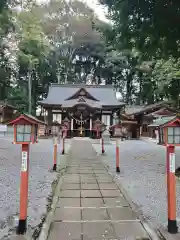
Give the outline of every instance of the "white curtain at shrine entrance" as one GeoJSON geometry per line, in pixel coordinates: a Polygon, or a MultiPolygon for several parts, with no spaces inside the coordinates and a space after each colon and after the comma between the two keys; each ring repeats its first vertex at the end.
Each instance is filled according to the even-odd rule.
{"type": "Polygon", "coordinates": [[[71,118],[71,131],[73,131],[74,127],[74,120],[75,119],[71,118]]]}
{"type": "Polygon", "coordinates": [[[57,122],[61,124],[62,120],[62,115],[60,114],[54,114],[53,112],[53,122],[57,122]]]}
{"type": "Polygon", "coordinates": [[[92,118],[90,118],[90,132],[92,129],[92,118]]]}
{"type": "Polygon", "coordinates": [[[110,115],[102,115],[102,121],[107,127],[108,129],[110,125],[110,115]]]}

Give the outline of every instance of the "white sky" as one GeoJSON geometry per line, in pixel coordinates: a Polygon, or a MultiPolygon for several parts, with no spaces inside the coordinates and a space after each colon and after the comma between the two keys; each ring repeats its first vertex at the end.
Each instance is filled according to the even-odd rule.
{"type": "MultiPolygon", "coordinates": [[[[98,16],[100,20],[108,22],[106,21],[108,21],[106,17],[105,16],[106,10],[103,6],[98,3],[98,0],[80,0],[87,3],[89,7],[93,9],[98,16]]],[[[47,0],[37,0],[37,2],[47,2],[47,0]]]]}
{"type": "Polygon", "coordinates": [[[101,19],[103,21],[108,21],[106,17],[105,18],[105,13],[107,12],[105,8],[97,2],[99,1],[97,0],[84,0],[84,2],[86,2],[90,8],[92,8],[98,16],[100,20],[101,19]]]}

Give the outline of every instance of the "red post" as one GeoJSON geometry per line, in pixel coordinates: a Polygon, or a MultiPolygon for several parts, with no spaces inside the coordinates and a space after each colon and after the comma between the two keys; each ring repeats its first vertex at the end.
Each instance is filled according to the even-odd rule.
{"type": "Polygon", "coordinates": [[[117,139],[116,142],[116,172],[119,173],[120,173],[120,161],[119,148],[119,139],[117,139]]]}
{"type": "Polygon", "coordinates": [[[53,171],[56,171],[57,165],[57,144],[54,144],[54,157],[53,158],[54,162],[53,167],[53,171]]]}
{"type": "Polygon", "coordinates": [[[27,217],[28,199],[28,178],[29,172],[28,174],[29,168],[29,144],[22,144],[22,157],[21,172],[21,176],[20,195],[20,207],[19,224],[17,230],[17,234],[23,234],[26,232],[27,226],[27,217]]]}
{"type": "Polygon", "coordinates": [[[105,153],[104,144],[104,139],[102,137],[101,140],[102,153],[103,155],[105,153]]]}
{"type": "Polygon", "coordinates": [[[65,153],[65,137],[63,137],[62,140],[62,155],[66,154],[65,153]]]}
{"type": "Polygon", "coordinates": [[[171,145],[170,145],[168,146],[167,147],[167,163],[166,167],[167,169],[167,184],[168,210],[168,232],[172,234],[176,234],[178,231],[177,223],[176,218],[176,187],[175,168],[175,147],[171,145]]]}

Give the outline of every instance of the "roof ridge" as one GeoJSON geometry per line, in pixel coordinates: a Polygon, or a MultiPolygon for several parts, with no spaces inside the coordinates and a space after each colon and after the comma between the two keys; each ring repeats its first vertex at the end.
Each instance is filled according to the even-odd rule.
{"type": "Polygon", "coordinates": [[[68,83],[70,84],[65,84],[51,83],[51,87],[75,87],[84,88],[82,87],[87,88],[112,88],[113,90],[113,86],[111,84],[103,85],[88,85],[81,83],[83,84],[72,84],[68,83]]]}

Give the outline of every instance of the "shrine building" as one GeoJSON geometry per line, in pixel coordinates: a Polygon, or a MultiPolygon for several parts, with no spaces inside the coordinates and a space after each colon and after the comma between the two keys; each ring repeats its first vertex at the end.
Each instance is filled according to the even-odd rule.
{"type": "Polygon", "coordinates": [[[47,97],[39,103],[43,109],[45,118],[45,122],[50,130],[54,123],[59,123],[62,127],[66,129],[67,133],[67,137],[83,136],[86,137],[94,137],[92,138],[100,137],[101,128],[100,126],[104,125],[108,128],[115,123],[114,114],[118,118],[120,117],[120,113],[122,108],[126,105],[116,99],[116,94],[112,86],[113,85],[103,85],[67,84],[59,85],[61,84],[51,84],[47,97]],[[97,129],[99,129],[99,135],[97,135],[97,129]]]}

